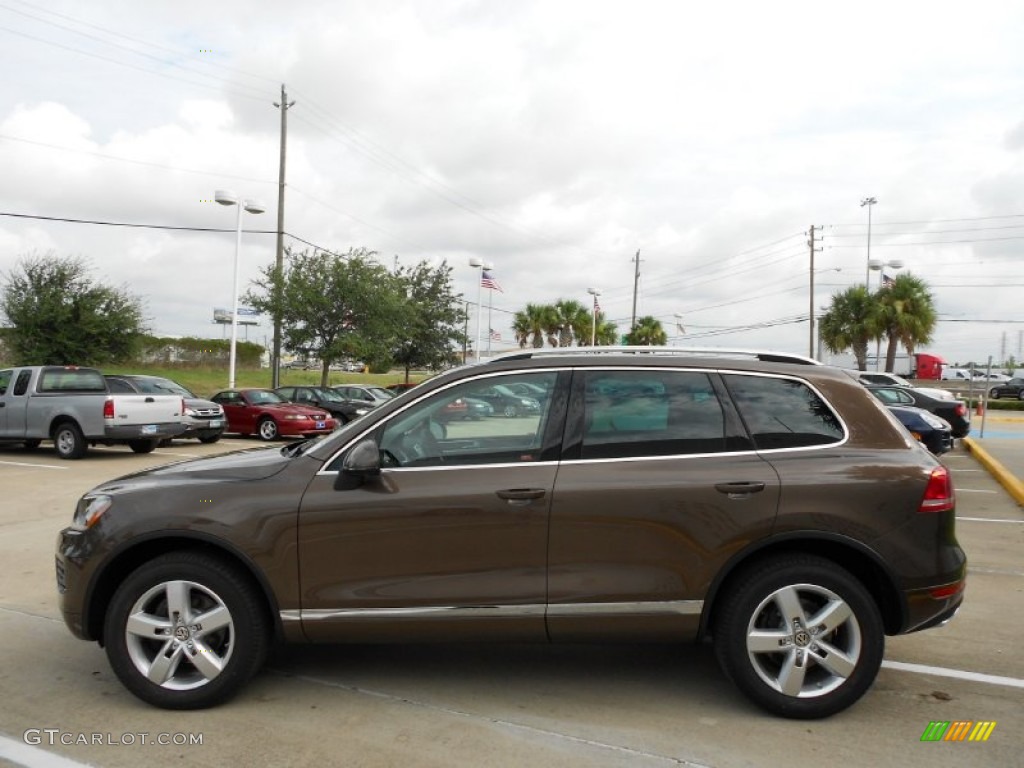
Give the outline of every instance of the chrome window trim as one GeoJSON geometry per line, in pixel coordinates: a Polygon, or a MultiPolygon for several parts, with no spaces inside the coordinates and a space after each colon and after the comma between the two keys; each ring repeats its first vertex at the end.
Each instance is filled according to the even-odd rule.
{"type": "Polygon", "coordinates": [[[544,604],[461,606],[430,606],[354,609],[321,609],[307,610],[299,609],[283,610],[279,612],[282,622],[339,620],[412,619],[433,619],[550,617],[555,618],[629,616],[692,616],[701,614],[704,606],[704,600],[671,600],[664,601],[544,604]]]}
{"type": "MultiPolygon", "coordinates": [[[[329,457],[321,466],[316,475],[335,476],[338,472],[325,469],[343,453],[369,434],[427,398],[432,397],[453,387],[467,382],[490,378],[497,378],[530,374],[557,373],[568,370],[573,370],[573,366],[559,366],[561,367],[542,368],[514,371],[480,371],[479,375],[469,376],[452,381],[437,389],[422,394],[412,401],[384,418],[376,421],[346,443],[329,457]]],[[[493,466],[500,466],[495,464],[468,464],[448,467],[452,469],[457,468],[493,466]]],[[[405,468],[406,471],[410,469],[435,469],[439,467],[424,467],[420,468],[405,468]]],[[[531,462],[523,465],[537,465],[531,462]]],[[[389,472],[397,468],[389,468],[389,472]]]]}

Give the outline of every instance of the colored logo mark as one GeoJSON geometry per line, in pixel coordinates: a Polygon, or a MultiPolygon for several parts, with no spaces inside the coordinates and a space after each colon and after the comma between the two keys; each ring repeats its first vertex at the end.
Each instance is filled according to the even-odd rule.
{"type": "Polygon", "coordinates": [[[948,741],[974,741],[978,742],[987,741],[993,732],[997,721],[930,721],[919,741],[925,742],[948,741]]]}

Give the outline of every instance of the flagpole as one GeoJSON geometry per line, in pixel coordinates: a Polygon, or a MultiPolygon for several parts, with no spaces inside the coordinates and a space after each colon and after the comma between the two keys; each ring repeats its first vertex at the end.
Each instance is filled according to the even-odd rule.
{"type": "Polygon", "coordinates": [[[469,260],[469,266],[479,268],[479,272],[477,280],[478,292],[476,305],[477,307],[477,318],[476,345],[474,350],[477,363],[481,362],[481,333],[482,305],[481,301],[482,295],[482,289],[483,271],[485,267],[483,260],[477,257],[471,257],[469,260]]]}
{"type": "Polygon", "coordinates": [[[487,347],[487,356],[491,358],[491,345],[493,333],[492,318],[493,287],[488,287],[488,294],[489,298],[488,307],[488,330],[489,328],[487,347]]]}

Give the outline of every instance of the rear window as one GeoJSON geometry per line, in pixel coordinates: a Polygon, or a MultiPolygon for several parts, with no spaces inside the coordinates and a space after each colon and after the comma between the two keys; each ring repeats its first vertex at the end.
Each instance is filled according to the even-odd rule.
{"type": "Polygon", "coordinates": [[[846,435],[838,418],[826,403],[805,383],[794,379],[734,374],[727,374],[723,377],[758,450],[828,445],[841,442],[846,435]]]}
{"type": "Polygon", "coordinates": [[[51,368],[46,368],[41,373],[38,391],[43,392],[90,392],[107,393],[107,388],[106,382],[101,373],[93,369],[51,368]]]}

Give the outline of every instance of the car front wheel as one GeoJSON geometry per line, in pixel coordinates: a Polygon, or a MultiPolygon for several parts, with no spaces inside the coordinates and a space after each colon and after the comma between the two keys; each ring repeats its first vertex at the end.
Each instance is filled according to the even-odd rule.
{"type": "Polygon", "coordinates": [[[109,663],[122,683],[137,697],[154,706],[169,709],[199,709],[219,704],[236,694],[261,666],[267,653],[270,635],[265,613],[254,588],[234,569],[219,560],[199,553],[177,551],[149,561],[130,574],[114,595],[105,618],[104,637],[109,663]]]}
{"type": "Polygon", "coordinates": [[[877,675],[884,649],[884,630],[878,606],[859,580],[836,564],[815,556],[791,555],[767,560],[741,574],[726,596],[714,626],[715,653],[723,670],[754,703],[779,716],[805,719],[826,717],[851,706],[867,691],[877,675]]]}

